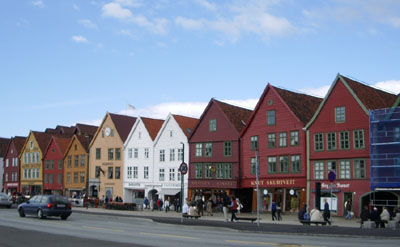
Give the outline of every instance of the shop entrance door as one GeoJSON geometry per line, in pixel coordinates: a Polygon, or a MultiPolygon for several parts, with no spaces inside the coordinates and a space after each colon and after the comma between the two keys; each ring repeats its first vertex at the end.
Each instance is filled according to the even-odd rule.
{"type": "MultiPolygon", "coordinates": [[[[353,193],[351,192],[344,192],[344,197],[342,198],[344,198],[343,202],[342,206],[343,204],[343,214],[346,215],[346,210],[345,205],[344,207],[346,201],[350,200],[350,201],[353,205],[353,193]]],[[[352,211],[352,208],[351,209],[352,211]]]]}

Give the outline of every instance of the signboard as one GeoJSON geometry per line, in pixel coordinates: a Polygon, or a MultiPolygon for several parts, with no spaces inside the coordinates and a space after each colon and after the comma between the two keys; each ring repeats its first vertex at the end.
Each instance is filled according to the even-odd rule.
{"type": "Polygon", "coordinates": [[[329,209],[332,211],[337,211],[337,198],[335,197],[322,197],[320,198],[321,202],[320,200],[321,209],[319,209],[323,211],[324,207],[324,202],[325,204],[324,200],[327,199],[327,203],[329,204],[329,209]]]}
{"type": "Polygon", "coordinates": [[[180,166],[179,169],[179,170],[183,176],[184,175],[187,174],[188,170],[188,168],[187,164],[183,162],[180,166]]]}

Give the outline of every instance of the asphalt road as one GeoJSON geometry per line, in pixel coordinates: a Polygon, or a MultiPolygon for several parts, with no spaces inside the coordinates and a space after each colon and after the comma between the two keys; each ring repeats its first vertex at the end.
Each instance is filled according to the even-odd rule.
{"type": "MultiPolygon", "coordinates": [[[[160,222],[161,218],[155,221],[150,219],[125,216],[73,213],[67,221],[63,221],[58,218],[50,218],[42,220],[32,217],[20,218],[15,209],[0,209],[0,246],[55,246],[80,246],[184,246],[261,246],[305,246],[309,247],[326,246],[398,246],[399,238],[387,238],[366,236],[358,237],[343,235],[317,235],[290,233],[256,232],[248,229],[250,225],[256,226],[256,224],[246,223],[229,223],[219,222],[226,225],[217,225],[209,224],[205,227],[198,224],[204,221],[187,220],[185,225],[168,222],[160,222]],[[244,230],[231,228],[235,226],[244,228],[244,230]]],[[[163,218],[166,221],[170,218],[163,218]]]]}

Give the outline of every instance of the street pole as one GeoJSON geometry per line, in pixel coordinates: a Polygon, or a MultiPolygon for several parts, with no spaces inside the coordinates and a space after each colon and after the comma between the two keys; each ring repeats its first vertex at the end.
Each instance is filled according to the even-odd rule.
{"type": "Polygon", "coordinates": [[[257,205],[257,225],[259,228],[260,224],[260,209],[259,196],[260,198],[259,191],[259,166],[258,155],[258,151],[256,151],[256,181],[257,197],[257,201],[256,199],[257,205]]]}
{"type": "MultiPolygon", "coordinates": [[[[181,201],[180,199],[181,207],[180,206],[181,211],[182,211],[184,203],[184,198],[185,200],[183,193],[184,195],[184,174],[181,173],[181,197],[180,195],[181,201]]],[[[182,155],[182,163],[184,163],[184,158],[185,146],[183,142],[181,142],[182,146],[183,146],[182,155]]]]}

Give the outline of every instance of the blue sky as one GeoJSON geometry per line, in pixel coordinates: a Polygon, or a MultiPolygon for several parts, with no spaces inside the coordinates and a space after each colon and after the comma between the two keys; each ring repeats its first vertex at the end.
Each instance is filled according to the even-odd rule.
{"type": "Polygon", "coordinates": [[[338,72],[395,93],[400,93],[400,0],[333,0],[329,1],[271,0],[224,1],[196,0],[189,1],[171,0],[146,1],[142,0],[85,1],[71,0],[56,1],[44,0],[4,0],[0,9],[0,81],[2,97],[0,111],[0,137],[9,137],[18,135],[27,136],[30,130],[42,130],[60,125],[73,125],[77,122],[99,124],[107,111],[117,113],[159,118],[165,118],[169,112],[198,117],[212,97],[250,108],[254,106],[268,82],[279,87],[323,96],[338,72]],[[136,110],[127,109],[128,104],[135,106],[136,110]]]}

